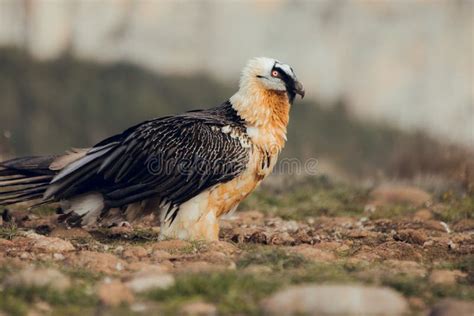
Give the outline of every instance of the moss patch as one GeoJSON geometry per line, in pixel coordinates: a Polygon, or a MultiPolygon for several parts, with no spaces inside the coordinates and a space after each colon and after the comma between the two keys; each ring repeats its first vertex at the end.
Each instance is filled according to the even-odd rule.
{"type": "Polygon", "coordinates": [[[0,229],[0,238],[10,240],[17,236],[19,236],[20,232],[18,228],[15,224],[8,224],[4,226],[1,226],[0,229]]]}
{"type": "Polygon", "coordinates": [[[334,183],[324,176],[306,178],[296,185],[285,189],[284,195],[276,189],[264,188],[257,191],[244,201],[240,209],[245,210],[258,210],[270,214],[282,217],[284,219],[301,220],[309,217],[326,216],[359,216],[363,215],[364,207],[368,198],[368,190],[339,183],[334,183]]]}
{"type": "Polygon", "coordinates": [[[474,193],[466,194],[457,194],[453,192],[449,191],[441,195],[440,200],[443,203],[447,205],[441,211],[435,212],[435,216],[440,220],[447,222],[455,222],[464,219],[474,219],[474,193]]]}
{"type": "Polygon", "coordinates": [[[261,299],[274,291],[281,285],[280,281],[270,278],[253,275],[234,272],[226,272],[222,273],[200,274],[185,275],[178,277],[175,284],[172,288],[165,290],[159,290],[149,293],[148,298],[165,303],[169,312],[176,309],[182,302],[192,300],[201,299],[212,303],[217,304],[220,313],[225,314],[234,314],[239,313],[248,314],[258,314],[259,310],[258,305],[261,299]]]}
{"type": "Polygon", "coordinates": [[[259,249],[255,249],[255,250],[244,255],[237,263],[237,268],[245,268],[251,265],[263,265],[269,267],[274,271],[281,271],[287,269],[304,267],[308,263],[302,256],[295,254],[291,254],[281,249],[268,247],[262,247],[259,249]]]}

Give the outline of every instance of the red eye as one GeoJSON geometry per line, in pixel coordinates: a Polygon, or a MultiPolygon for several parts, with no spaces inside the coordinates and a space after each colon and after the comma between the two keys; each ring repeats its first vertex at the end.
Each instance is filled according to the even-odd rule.
{"type": "Polygon", "coordinates": [[[274,77],[278,77],[279,75],[278,71],[274,70],[272,72],[272,76],[274,77]]]}

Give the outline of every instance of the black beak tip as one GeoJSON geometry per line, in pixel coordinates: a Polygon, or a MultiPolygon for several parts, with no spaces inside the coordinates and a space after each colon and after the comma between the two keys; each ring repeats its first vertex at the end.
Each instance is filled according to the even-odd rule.
{"type": "Polygon", "coordinates": [[[301,99],[303,99],[305,95],[305,90],[303,85],[298,81],[297,80],[295,87],[295,92],[301,96],[301,99]]]}

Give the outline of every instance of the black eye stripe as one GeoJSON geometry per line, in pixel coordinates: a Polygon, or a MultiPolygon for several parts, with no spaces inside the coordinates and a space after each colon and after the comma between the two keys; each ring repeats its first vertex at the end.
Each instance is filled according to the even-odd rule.
{"type": "Polygon", "coordinates": [[[278,73],[278,77],[283,78],[284,74],[285,76],[286,74],[283,69],[277,66],[274,66],[272,70],[272,74],[274,70],[275,71],[278,73]]]}
{"type": "Polygon", "coordinates": [[[291,77],[294,72],[292,68],[290,66],[290,72],[291,70],[292,74],[288,74],[285,70],[278,65],[275,65],[272,69],[272,73],[274,70],[278,71],[279,74],[282,75],[290,76],[291,77]]]}
{"type": "Polygon", "coordinates": [[[291,76],[290,76],[281,68],[277,66],[274,66],[272,70],[272,72],[275,71],[277,71],[279,75],[279,78],[286,82],[290,79],[291,79],[291,76]]]}

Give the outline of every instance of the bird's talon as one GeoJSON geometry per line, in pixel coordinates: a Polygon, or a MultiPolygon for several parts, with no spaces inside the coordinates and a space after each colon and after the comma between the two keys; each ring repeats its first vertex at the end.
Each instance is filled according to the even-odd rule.
{"type": "Polygon", "coordinates": [[[132,225],[127,221],[123,221],[119,223],[118,226],[119,227],[133,228],[132,227],[132,225]]]}

